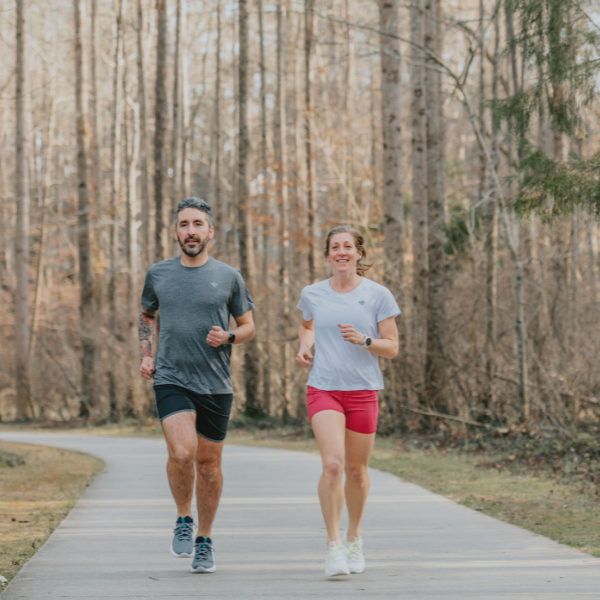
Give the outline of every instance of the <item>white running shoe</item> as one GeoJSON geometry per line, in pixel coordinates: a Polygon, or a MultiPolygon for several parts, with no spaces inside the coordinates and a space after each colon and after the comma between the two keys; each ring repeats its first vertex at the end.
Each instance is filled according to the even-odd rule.
{"type": "Polygon", "coordinates": [[[365,561],[362,551],[363,540],[361,536],[356,541],[352,542],[348,541],[346,546],[347,554],[347,565],[351,574],[358,574],[363,572],[365,568],[365,561]]]}
{"type": "Polygon", "coordinates": [[[325,572],[326,576],[330,577],[350,574],[346,560],[347,549],[341,543],[329,548],[326,555],[326,565],[325,572]]]}

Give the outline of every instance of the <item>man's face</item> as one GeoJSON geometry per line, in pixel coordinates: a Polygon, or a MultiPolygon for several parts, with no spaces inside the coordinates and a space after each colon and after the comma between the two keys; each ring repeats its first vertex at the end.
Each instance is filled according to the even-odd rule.
{"type": "Polygon", "coordinates": [[[175,236],[182,250],[187,256],[192,257],[199,255],[213,238],[214,232],[214,228],[209,226],[207,214],[195,208],[186,208],[179,212],[175,236]]]}

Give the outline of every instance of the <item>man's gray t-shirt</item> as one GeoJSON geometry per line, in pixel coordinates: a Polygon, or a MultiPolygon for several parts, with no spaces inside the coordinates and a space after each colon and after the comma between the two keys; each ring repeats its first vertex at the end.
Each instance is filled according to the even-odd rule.
{"type": "Polygon", "coordinates": [[[147,271],[141,302],[144,308],[160,311],[160,328],[158,352],[155,363],[154,385],[177,385],[201,394],[232,394],[232,385],[230,367],[231,345],[223,345],[216,348],[209,345],[206,340],[213,325],[228,330],[230,316],[237,318],[253,309],[254,305],[240,272],[230,266],[209,257],[208,261],[200,267],[186,267],[181,264],[179,256],[153,265],[147,271]]]}

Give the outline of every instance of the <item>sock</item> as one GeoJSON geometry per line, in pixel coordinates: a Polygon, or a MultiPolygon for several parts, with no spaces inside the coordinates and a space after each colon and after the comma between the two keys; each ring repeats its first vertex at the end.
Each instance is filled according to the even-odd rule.
{"type": "Polygon", "coordinates": [[[205,538],[201,536],[198,536],[196,539],[195,543],[198,544],[206,543],[211,544],[212,544],[212,542],[211,538],[205,538]]]}
{"type": "Polygon", "coordinates": [[[184,517],[178,517],[176,523],[177,524],[184,523],[189,524],[193,524],[193,518],[188,516],[184,517]]]}

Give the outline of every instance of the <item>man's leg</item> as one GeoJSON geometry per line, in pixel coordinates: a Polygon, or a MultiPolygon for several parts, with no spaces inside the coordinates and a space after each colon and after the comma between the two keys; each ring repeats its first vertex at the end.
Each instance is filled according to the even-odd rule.
{"type": "Polygon", "coordinates": [[[198,435],[197,440],[197,448],[195,461],[196,465],[196,491],[198,510],[198,535],[210,539],[212,526],[218,507],[223,485],[223,477],[221,468],[223,443],[210,441],[198,435]]]}
{"type": "Polygon", "coordinates": [[[196,415],[193,411],[175,413],[161,421],[167,444],[169,456],[167,466],[167,473],[170,486],[177,508],[177,517],[191,516],[191,502],[193,494],[194,478],[194,460],[197,450],[197,437],[195,424],[196,415]]]}

